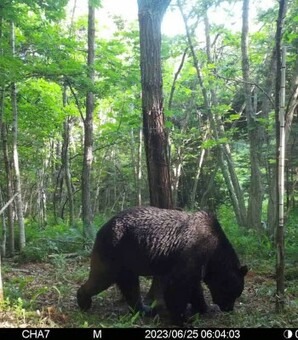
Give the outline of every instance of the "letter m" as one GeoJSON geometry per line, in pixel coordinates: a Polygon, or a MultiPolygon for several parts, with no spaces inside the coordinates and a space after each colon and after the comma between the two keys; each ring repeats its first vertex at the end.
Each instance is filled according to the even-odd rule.
{"type": "Polygon", "coordinates": [[[93,330],[93,339],[101,339],[102,337],[102,330],[97,330],[99,331],[93,330]]]}

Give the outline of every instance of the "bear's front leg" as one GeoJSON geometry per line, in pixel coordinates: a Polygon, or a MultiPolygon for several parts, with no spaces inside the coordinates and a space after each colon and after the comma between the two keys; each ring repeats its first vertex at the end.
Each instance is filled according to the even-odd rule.
{"type": "Polygon", "coordinates": [[[207,313],[209,308],[205,300],[203,292],[203,289],[200,281],[196,281],[198,282],[194,282],[194,284],[192,290],[191,298],[189,302],[191,303],[191,314],[193,315],[198,313],[203,314],[207,313]]]}
{"type": "Polygon", "coordinates": [[[141,297],[140,290],[139,277],[134,273],[127,270],[123,270],[119,272],[116,282],[121,292],[130,308],[134,312],[140,312],[141,315],[146,316],[155,316],[155,310],[146,305],[144,305],[141,297]]]}
{"type": "Polygon", "coordinates": [[[203,290],[202,286],[200,281],[199,281],[192,290],[191,301],[190,300],[191,306],[191,316],[192,316],[198,313],[200,314],[204,314],[213,315],[219,312],[220,312],[220,308],[216,305],[214,304],[209,306],[206,302],[204,297],[203,290]]]}
{"type": "Polygon", "coordinates": [[[168,275],[162,279],[163,283],[163,291],[165,303],[170,315],[171,321],[174,325],[179,327],[183,327],[186,320],[186,313],[187,305],[190,299],[191,288],[190,284],[190,280],[183,275],[177,275],[178,269],[177,272],[172,275],[168,275]]]}

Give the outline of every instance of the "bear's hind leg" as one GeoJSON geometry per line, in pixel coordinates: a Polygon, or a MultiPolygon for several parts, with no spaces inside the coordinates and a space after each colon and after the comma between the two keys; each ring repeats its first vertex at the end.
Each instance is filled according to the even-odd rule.
{"type": "Polygon", "coordinates": [[[128,271],[121,271],[116,279],[116,283],[127,302],[132,311],[138,311],[142,314],[146,316],[152,316],[153,312],[151,308],[143,304],[142,298],[141,297],[140,290],[139,277],[135,274],[128,271]]]}
{"type": "Polygon", "coordinates": [[[85,311],[91,307],[92,301],[92,296],[96,295],[110,287],[115,281],[112,276],[109,272],[107,267],[101,260],[99,254],[93,253],[91,257],[91,263],[89,277],[87,281],[78,289],[77,294],[77,301],[80,308],[85,311]]]}

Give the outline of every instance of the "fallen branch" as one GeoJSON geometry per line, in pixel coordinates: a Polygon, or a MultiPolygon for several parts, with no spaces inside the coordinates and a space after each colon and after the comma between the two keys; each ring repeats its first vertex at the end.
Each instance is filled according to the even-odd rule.
{"type": "Polygon", "coordinates": [[[76,257],[81,255],[77,253],[64,253],[66,254],[62,253],[64,254],[49,254],[48,256],[49,258],[53,258],[58,257],[62,255],[67,258],[71,258],[76,257]]]}
{"type": "Polygon", "coordinates": [[[15,268],[10,268],[10,271],[13,272],[29,273],[33,272],[32,271],[27,269],[15,268]]]}

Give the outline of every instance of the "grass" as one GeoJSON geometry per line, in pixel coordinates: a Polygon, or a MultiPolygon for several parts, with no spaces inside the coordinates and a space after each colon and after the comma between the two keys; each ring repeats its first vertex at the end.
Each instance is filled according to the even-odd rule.
{"type": "MultiPolygon", "coordinates": [[[[0,306],[0,324],[3,328],[9,325],[16,327],[42,327],[87,328],[110,327],[117,328],[170,326],[160,319],[142,318],[137,314],[131,314],[116,288],[112,287],[94,298],[91,310],[87,313],[80,312],[77,307],[75,295],[78,287],[88,275],[88,260],[84,259],[71,259],[65,258],[63,265],[69,269],[65,273],[57,266],[58,262],[46,263],[29,263],[25,264],[11,263],[6,263],[3,272],[5,287],[5,300],[0,306]]],[[[271,273],[271,266],[268,266],[267,271],[262,268],[261,272],[251,271],[247,277],[245,290],[237,303],[234,313],[219,313],[211,317],[195,316],[192,326],[205,328],[216,327],[296,327],[298,320],[298,304],[297,297],[296,276],[287,281],[287,289],[286,293],[287,301],[285,312],[277,315],[274,310],[275,301],[274,297],[275,283],[271,273]]],[[[142,279],[142,292],[147,291],[149,284],[148,280],[142,279]]]]}
{"type": "MultiPolygon", "coordinates": [[[[83,241],[79,230],[70,230],[63,225],[45,228],[37,233],[35,225],[29,232],[30,237],[24,253],[12,259],[4,259],[2,266],[5,299],[0,305],[0,327],[37,327],[82,328],[114,327],[112,328],[166,327],[170,326],[166,318],[143,318],[138,313],[134,314],[130,313],[126,304],[115,287],[111,287],[94,298],[91,310],[86,313],[81,312],[77,307],[76,296],[77,288],[88,278],[89,266],[89,250],[83,250],[83,241]]],[[[298,288],[296,283],[298,278],[297,259],[298,232],[296,227],[298,218],[294,216],[288,220],[286,246],[286,269],[285,273],[286,285],[285,297],[286,301],[284,313],[276,314],[275,309],[275,260],[274,249],[264,235],[260,236],[253,232],[246,232],[238,229],[232,219],[226,212],[221,221],[224,228],[241,259],[249,265],[250,270],[246,278],[245,290],[236,304],[235,311],[231,313],[219,313],[208,317],[196,315],[193,319],[193,326],[202,328],[221,327],[245,328],[270,327],[296,327],[298,323],[298,288]]],[[[141,290],[144,295],[149,288],[150,280],[142,278],[141,283],[141,290]]]]}

